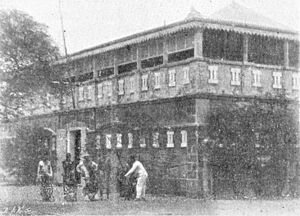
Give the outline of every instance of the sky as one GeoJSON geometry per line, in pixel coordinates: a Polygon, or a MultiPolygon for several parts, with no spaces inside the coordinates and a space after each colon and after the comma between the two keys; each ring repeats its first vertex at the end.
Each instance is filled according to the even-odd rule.
{"type": "MultiPolygon", "coordinates": [[[[230,4],[233,0],[61,0],[62,4],[62,10],[67,49],[69,54],[110,41],[139,32],[172,23],[184,19],[193,7],[201,13],[205,17],[230,4]]],[[[17,9],[25,12],[32,16],[36,21],[45,24],[49,27],[48,31],[63,54],[63,46],[62,31],[59,13],[59,0],[0,0],[0,10],[13,9],[17,9]]],[[[275,21],[290,27],[296,30],[300,30],[300,17],[299,13],[300,9],[300,0],[235,0],[235,2],[267,17],[275,21]]]]}

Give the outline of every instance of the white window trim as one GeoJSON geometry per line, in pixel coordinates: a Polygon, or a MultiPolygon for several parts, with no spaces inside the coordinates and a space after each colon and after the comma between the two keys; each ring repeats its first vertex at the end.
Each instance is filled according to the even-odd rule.
{"type": "Polygon", "coordinates": [[[109,83],[108,81],[106,85],[107,89],[107,96],[110,97],[112,96],[112,83],[110,80],[109,83]]]}
{"type": "Polygon", "coordinates": [[[130,94],[133,94],[135,91],[135,81],[134,77],[130,77],[129,80],[129,90],[130,94]]]}
{"type": "Polygon", "coordinates": [[[141,90],[143,91],[147,91],[148,89],[148,74],[144,74],[143,76],[142,74],[142,85],[141,90]]]}
{"type": "Polygon", "coordinates": [[[169,69],[168,73],[169,71],[169,87],[174,87],[176,84],[176,70],[174,69],[169,69]]]}
{"type": "Polygon", "coordinates": [[[93,88],[91,85],[87,87],[87,100],[92,100],[93,92],[93,88]]]}
{"type": "Polygon", "coordinates": [[[161,77],[161,73],[159,72],[155,72],[154,75],[154,80],[155,78],[154,83],[155,81],[154,85],[154,89],[160,89],[161,85],[160,86],[161,79],[160,75],[161,77]]]}
{"type": "Polygon", "coordinates": [[[253,75],[253,86],[255,87],[259,87],[263,86],[261,84],[261,74],[262,74],[260,70],[254,70],[252,71],[253,75]]]}
{"type": "Polygon", "coordinates": [[[187,131],[186,130],[182,130],[181,132],[182,138],[181,147],[187,147],[187,131]]]}
{"type": "Polygon", "coordinates": [[[146,146],[146,140],[145,136],[141,136],[140,139],[140,146],[141,148],[145,148],[146,146]]]}
{"type": "Polygon", "coordinates": [[[79,102],[84,101],[84,87],[83,86],[79,86],[78,91],[78,100],[79,102]]]}
{"type": "Polygon", "coordinates": [[[100,83],[97,85],[98,91],[98,98],[103,98],[103,85],[104,84],[100,83]]]}
{"type": "Polygon", "coordinates": [[[159,134],[160,133],[157,132],[153,133],[152,137],[153,135],[153,145],[151,145],[155,148],[159,148],[159,134]]]}
{"type": "Polygon", "coordinates": [[[106,136],[106,147],[107,149],[111,149],[112,148],[111,144],[111,140],[112,136],[111,134],[106,134],[105,138],[106,136]]]}
{"type": "Polygon", "coordinates": [[[292,89],[295,90],[300,90],[300,75],[299,73],[295,73],[295,71],[292,75],[292,89]]]}
{"type": "Polygon", "coordinates": [[[132,133],[128,133],[128,147],[129,149],[133,148],[133,134],[132,133]]]}
{"type": "Polygon", "coordinates": [[[209,76],[208,83],[213,84],[218,84],[218,66],[216,65],[210,65],[209,67],[208,65],[209,76]]]}
{"type": "Polygon", "coordinates": [[[281,82],[282,73],[280,72],[273,72],[273,88],[277,89],[281,89],[282,87],[282,82],[281,84],[282,80],[281,82]]]}
{"type": "Polygon", "coordinates": [[[124,95],[125,91],[124,93],[124,79],[120,79],[119,81],[118,79],[118,94],[120,95],[124,95]]]}
{"type": "Polygon", "coordinates": [[[122,134],[117,133],[116,135],[117,139],[117,143],[116,148],[122,148],[122,134]]]}
{"type": "Polygon", "coordinates": [[[189,84],[190,82],[190,74],[189,67],[183,67],[182,72],[183,70],[183,83],[185,84],[189,84]]]}
{"type": "Polygon", "coordinates": [[[173,148],[174,146],[174,131],[168,131],[167,134],[167,147],[169,148],[173,148]]]}
{"type": "Polygon", "coordinates": [[[240,80],[241,73],[241,69],[239,68],[231,68],[231,85],[235,85],[239,86],[241,83],[241,78],[240,80]]]}

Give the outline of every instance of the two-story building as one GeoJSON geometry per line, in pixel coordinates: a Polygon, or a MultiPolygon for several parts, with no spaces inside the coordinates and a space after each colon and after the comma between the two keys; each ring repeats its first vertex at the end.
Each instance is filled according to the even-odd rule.
{"type": "Polygon", "coordinates": [[[166,167],[163,174],[150,170],[150,180],[157,177],[164,179],[163,175],[168,176],[166,182],[162,181],[162,188],[167,188],[170,182],[176,182],[177,193],[200,194],[212,190],[208,185],[204,168],[199,165],[200,158],[198,147],[206,137],[207,117],[210,110],[226,101],[233,101],[237,99],[254,99],[265,100],[284,92],[291,101],[298,102],[300,82],[299,63],[299,34],[235,3],[234,3],[206,19],[200,13],[193,9],[184,20],[136,34],[80,51],[58,61],[55,66],[67,65],[67,71],[62,71],[71,82],[71,90],[68,95],[64,95],[63,111],[57,112],[58,122],[53,130],[56,131],[56,139],[55,150],[58,158],[57,173],[62,173],[61,162],[69,151],[77,160],[83,151],[95,153],[99,146],[109,151],[115,148],[127,155],[134,152],[140,154],[144,161],[166,167]]]}

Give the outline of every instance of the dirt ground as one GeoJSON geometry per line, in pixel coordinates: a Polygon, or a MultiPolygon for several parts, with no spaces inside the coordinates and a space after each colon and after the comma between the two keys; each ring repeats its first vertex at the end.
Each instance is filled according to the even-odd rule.
{"type": "Polygon", "coordinates": [[[253,215],[257,216],[262,215],[300,215],[300,199],[269,200],[211,200],[191,199],[183,197],[177,197],[157,196],[147,195],[147,202],[142,201],[138,202],[134,201],[125,201],[115,195],[112,199],[108,200],[89,202],[91,201],[85,201],[80,192],[78,197],[80,201],[73,203],[67,203],[63,201],[63,192],[61,187],[55,187],[55,201],[46,203],[40,201],[39,190],[38,186],[29,186],[21,187],[0,185],[0,212],[15,212],[19,209],[19,213],[14,215],[30,214],[35,215],[235,215],[253,215]]]}

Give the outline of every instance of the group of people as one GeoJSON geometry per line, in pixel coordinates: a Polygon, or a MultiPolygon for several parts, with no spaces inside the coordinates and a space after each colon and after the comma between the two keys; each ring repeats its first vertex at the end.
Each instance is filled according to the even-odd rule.
{"type": "MultiPolygon", "coordinates": [[[[67,201],[77,201],[77,193],[78,185],[80,180],[79,174],[84,182],[84,186],[82,190],[84,196],[92,201],[96,200],[96,195],[99,194],[99,198],[103,200],[103,195],[106,189],[107,200],[109,199],[110,189],[110,184],[112,175],[116,175],[115,180],[114,180],[118,187],[118,191],[121,197],[125,197],[127,199],[135,198],[136,201],[145,200],[146,183],[148,175],[142,163],[135,158],[135,156],[131,155],[128,162],[123,168],[122,164],[116,173],[112,173],[110,157],[106,156],[99,157],[97,163],[92,160],[89,154],[84,154],[81,161],[76,165],[74,161],[71,160],[71,154],[67,152],[66,158],[63,162],[63,183],[64,199],[67,201]]],[[[53,173],[50,161],[47,154],[45,154],[42,160],[39,162],[37,175],[37,179],[40,183],[40,189],[43,202],[44,201],[54,201],[53,190],[53,173]]]]}

